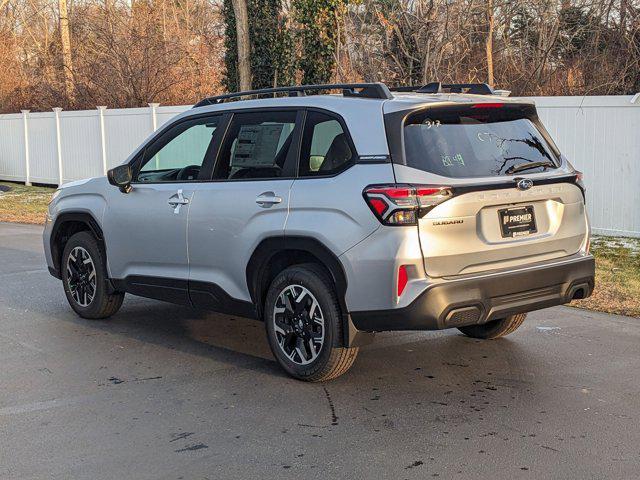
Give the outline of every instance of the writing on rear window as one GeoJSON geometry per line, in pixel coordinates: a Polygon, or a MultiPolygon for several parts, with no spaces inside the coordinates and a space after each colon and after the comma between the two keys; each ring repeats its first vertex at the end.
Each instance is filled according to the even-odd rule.
{"type": "Polygon", "coordinates": [[[422,111],[408,117],[404,125],[404,151],[407,166],[447,177],[484,177],[509,175],[510,169],[523,164],[545,162],[546,166],[527,169],[527,173],[534,173],[548,170],[549,165],[557,165],[557,157],[547,141],[545,135],[532,118],[528,117],[517,108],[510,110],[506,107],[493,111],[479,112],[467,106],[453,108],[431,109],[427,112],[422,111]]]}
{"type": "Polygon", "coordinates": [[[461,154],[456,154],[454,155],[442,155],[441,157],[443,165],[447,167],[460,166],[465,166],[464,160],[461,154]]]}

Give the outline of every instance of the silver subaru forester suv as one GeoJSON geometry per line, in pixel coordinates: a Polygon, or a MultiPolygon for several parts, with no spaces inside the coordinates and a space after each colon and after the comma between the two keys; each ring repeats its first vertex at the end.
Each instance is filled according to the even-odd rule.
{"type": "Polygon", "coordinates": [[[68,302],[77,314],[88,319],[106,318],[118,312],[126,293],[265,321],[269,344],[276,359],[292,377],[309,381],[327,381],[350,369],[360,348],[378,331],[457,328],[468,337],[495,339],[517,330],[528,312],[589,296],[594,286],[594,259],[589,253],[589,229],[581,176],[562,155],[539,120],[532,102],[498,96],[487,84],[433,84],[391,90],[382,83],[285,87],[211,97],[168,122],[106,176],[65,184],[55,194],[48,211],[44,242],[49,271],[62,281],[68,302]]]}

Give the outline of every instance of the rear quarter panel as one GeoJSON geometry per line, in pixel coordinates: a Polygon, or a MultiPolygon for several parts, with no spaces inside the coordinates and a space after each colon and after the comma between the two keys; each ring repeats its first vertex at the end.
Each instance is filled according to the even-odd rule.
{"type": "Polygon", "coordinates": [[[290,208],[285,229],[285,235],[310,237],[318,240],[338,256],[378,229],[381,225],[365,202],[362,193],[366,185],[393,182],[393,171],[390,163],[382,164],[357,164],[336,176],[326,178],[312,177],[295,180],[290,193],[290,208]]]}

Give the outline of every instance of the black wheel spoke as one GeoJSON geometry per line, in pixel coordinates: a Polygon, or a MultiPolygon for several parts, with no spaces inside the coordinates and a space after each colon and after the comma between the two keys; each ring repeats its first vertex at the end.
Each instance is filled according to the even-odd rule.
{"type": "Polygon", "coordinates": [[[302,337],[298,336],[297,338],[296,336],[296,350],[301,358],[302,361],[307,361],[311,358],[311,354],[307,351],[307,347],[302,337]]]}
{"type": "Polygon", "coordinates": [[[291,301],[290,294],[289,292],[285,292],[283,296],[286,311],[290,313],[294,313],[294,306],[293,308],[291,301]]]}
{"type": "Polygon", "coordinates": [[[76,279],[79,275],[79,272],[77,267],[73,262],[69,262],[69,267],[71,271],[72,276],[76,277],[76,279]]]}
{"type": "Polygon", "coordinates": [[[277,327],[281,328],[285,333],[287,332],[289,328],[289,324],[286,322],[283,314],[279,314],[277,315],[276,315],[274,320],[277,327]]]}
{"type": "Polygon", "coordinates": [[[321,331],[319,332],[315,331],[311,331],[310,334],[311,339],[315,340],[319,340],[322,339],[323,335],[323,332],[321,331]]]}
{"type": "Polygon", "coordinates": [[[305,311],[309,306],[309,302],[312,301],[310,297],[311,296],[305,295],[300,301],[296,301],[294,312],[295,315],[298,315],[305,311]]]}

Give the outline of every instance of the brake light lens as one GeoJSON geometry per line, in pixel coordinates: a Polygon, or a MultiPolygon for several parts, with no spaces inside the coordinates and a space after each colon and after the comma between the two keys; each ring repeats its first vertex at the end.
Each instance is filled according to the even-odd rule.
{"type": "Polygon", "coordinates": [[[502,108],[504,105],[504,103],[477,103],[479,104],[475,104],[470,108],[475,109],[491,109],[502,108]]]}
{"type": "Polygon", "coordinates": [[[447,186],[392,185],[377,185],[366,187],[362,195],[372,211],[381,223],[394,226],[417,225],[418,218],[425,214],[437,205],[452,197],[452,189],[447,186]]]}

